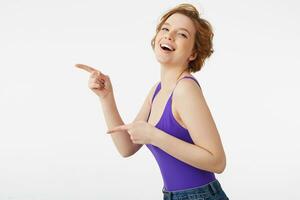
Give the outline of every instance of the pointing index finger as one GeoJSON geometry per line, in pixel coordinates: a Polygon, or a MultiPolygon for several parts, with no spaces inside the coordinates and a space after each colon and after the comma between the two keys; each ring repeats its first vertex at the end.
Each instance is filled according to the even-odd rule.
{"type": "Polygon", "coordinates": [[[95,71],[99,71],[89,66],[82,64],[76,64],[75,66],[84,70],[91,73],[95,71]]]}
{"type": "Polygon", "coordinates": [[[112,133],[118,131],[127,130],[130,128],[126,125],[121,125],[116,127],[115,127],[107,131],[107,133],[112,133]]]}

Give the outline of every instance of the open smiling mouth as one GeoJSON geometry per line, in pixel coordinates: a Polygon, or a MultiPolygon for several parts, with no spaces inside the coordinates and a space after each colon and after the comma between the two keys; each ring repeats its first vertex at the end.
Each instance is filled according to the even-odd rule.
{"type": "Polygon", "coordinates": [[[173,49],[173,48],[169,46],[164,44],[160,44],[160,46],[162,50],[170,52],[175,51],[175,49],[173,49]]]}

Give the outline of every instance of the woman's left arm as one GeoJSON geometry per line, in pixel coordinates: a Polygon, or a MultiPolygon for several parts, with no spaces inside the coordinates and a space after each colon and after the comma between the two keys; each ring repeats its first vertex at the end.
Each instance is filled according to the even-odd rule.
{"type": "Polygon", "coordinates": [[[226,165],[226,159],[220,136],[210,111],[204,97],[201,89],[194,80],[184,79],[179,82],[173,94],[173,103],[179,115],[189,132],[194,144],[191,144],[166,133],[160,129],[156,129],[151,140],[151,144],[158,147],[174,157],[197,168],[221,174],[224,170],[226,165]]]}

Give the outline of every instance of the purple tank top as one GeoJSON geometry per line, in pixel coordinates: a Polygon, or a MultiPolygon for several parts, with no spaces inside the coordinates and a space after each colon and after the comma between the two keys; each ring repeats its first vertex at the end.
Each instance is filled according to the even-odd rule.
{"type": "MultiPolygon", "coordinates": [[[[187,189],[204,185],[216,179],[214,173],[194,167],[186,163],[181,161],[167,153],[161,149],[155,146],[150,144],[145,144],[154,156],[157,162],[161,172],[164,184],[164,188],[168,191],[171,191],[187,189]]],[[[188,130],[181,126],[176,120],[172,113],[172,99],[174,88],[167,102],[162,115],[155,127],[177,138],[192,144],[194,144],[189,134],[188,130]]],[[[161,83],[159,83],[156,88],[151,102],[153,102],[154,98],[161,88],[161,83]]],[[[189,76],[186,76],[178,80],[185,78],[190,78],[196,81],[200,88],[200,86],[197,80],[193,77],[189,76]]],[[[147,123],[151,112],[151,108],[147,119],[147,123]]]]}

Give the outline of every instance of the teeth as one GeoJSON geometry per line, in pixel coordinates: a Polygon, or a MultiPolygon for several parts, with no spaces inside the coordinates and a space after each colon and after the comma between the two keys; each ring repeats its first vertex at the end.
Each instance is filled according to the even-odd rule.
{"type": "Polygon", "coordinates": [[[174,49],[170,46],[166,44],[161,44],[161,47],[165,47],[171,50],[172,51],[174,51],[174,49]]]}

